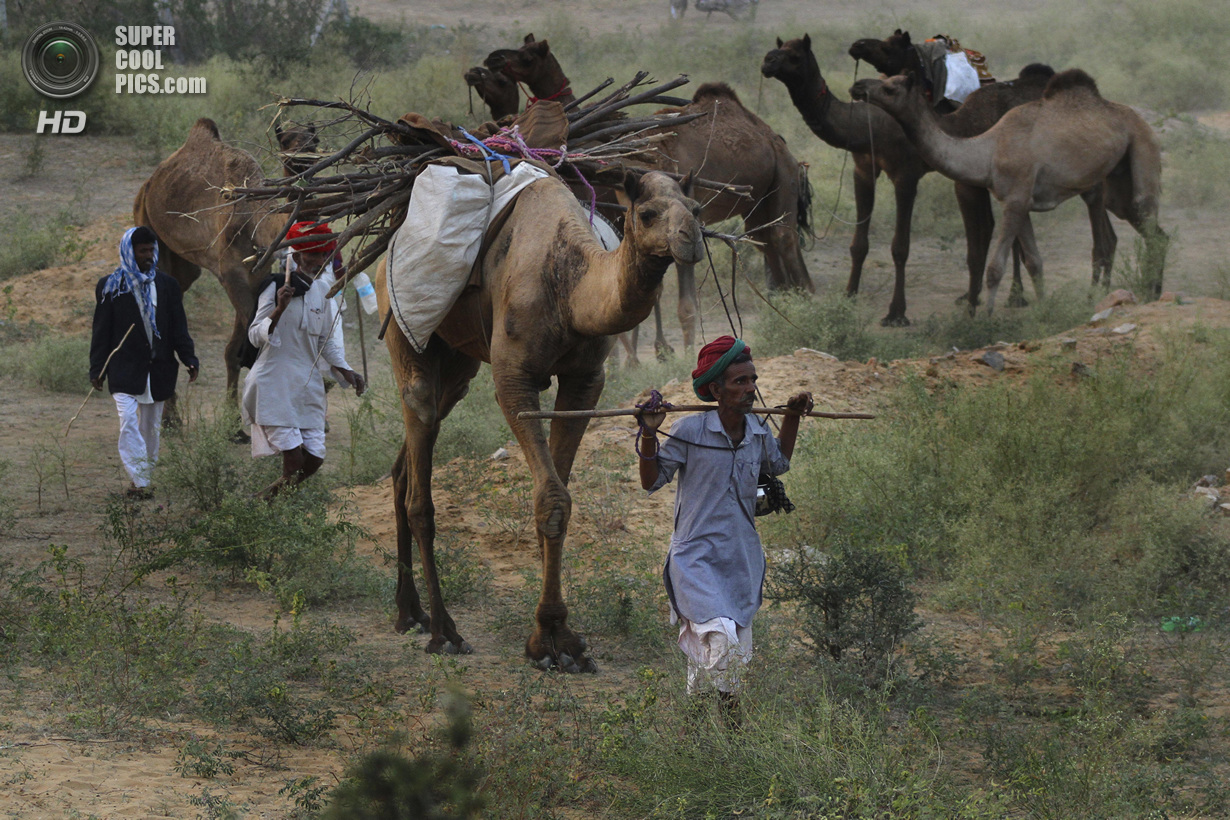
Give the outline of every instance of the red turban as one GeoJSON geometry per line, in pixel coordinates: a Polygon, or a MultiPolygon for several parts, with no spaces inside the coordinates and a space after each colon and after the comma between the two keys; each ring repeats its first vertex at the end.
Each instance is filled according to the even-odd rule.
{"type": "Polygon", "coordinates": [[[699,398],[705,401],[715,401],[716,397],[711,394],[710,383],[717,379],[741,352],[751,353],[750,347],[744,342],[731,336],[722,336],[701,348],[698,355],[697,367],[692,373],[694,391],[699,398]]]}
{"type": "Polygon", "coordinates": [[[311,237],[321,235],[329,235],[334,233],[328,225],[302,221],[292,225],[287,234],[287,239],[293,242],[292,249],[297,252],[330,253],[336,249],[336,241],[331,239],[322,241],[311,241],[311,237]]]}

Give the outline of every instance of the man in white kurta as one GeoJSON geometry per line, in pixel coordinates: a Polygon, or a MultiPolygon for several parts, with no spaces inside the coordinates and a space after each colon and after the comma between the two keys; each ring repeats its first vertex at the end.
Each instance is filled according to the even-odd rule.
{"type": "Polygon", "coordinates": [[[245,422],[251,423],[253,456],[283,454],[283,475],[261,494],[268,499],[317,472],[325,456],[326,391],[318,364],[322,359],[361,394],[365,387],[362,377],[351,369],[334,329],[340,319],[335,302],[326,298],[329,287],[318,275],[332,260],[335,243],[311,238],[330,231],[327,227],[297,222],[287,235],[293,242],[295,268],[287,285],[281,277],[273,277],[259,295],[256,313],[249,330],[249,340],[261,350],[245,381],[242,405],[245,422]]]}

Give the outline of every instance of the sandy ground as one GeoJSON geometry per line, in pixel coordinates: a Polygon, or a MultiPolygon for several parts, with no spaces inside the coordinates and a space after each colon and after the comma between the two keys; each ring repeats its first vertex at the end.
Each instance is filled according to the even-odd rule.
{"type": "MultiPolygon", "coordinates": [[[[274,768],[240,761],[234,775],[211,783],[182,777],[172,768],[186,732],[211,737],[212,727],[167,724],[146,735],[142,743],[64,737],[54,729],[55,704],[30,691],[17,711],[0,715],[0,815],[26,818],[197,816],[186,800],[206,786],[248,809],[247,817],[285,817],[288,802],[276,792],[289,777],[314,774],[331,784],[347,763],[345,742],[336,750],[285,750],[274,768]]],[[[45,214],[55,201],[76,198],[91,216],[79,236],[87,247],[80,262],[7,281],[13,288],[0,302],[16,321],[36,320],[73,336],[88,333],[93,283],[117,264],[115,242],[130,217],[132,196],[151,170],[122,139],[56,137],[46,141],[46,165],[57,173],[23,177],[30,136],[0,134],[0,211],[45,214]]],[[[94,553],[102,503],[125,483],[115,450],[115,413],[109,401],[93,399],[80,414],[68,442],[68,492],[52,481],[40,499],[28,469],[34,445],[58,439],[81,399],[8,381],[0,386],[0,460],[14,464],[9,490],[18,500],[19,524],[0,538],[0,559],[36,562],[49,544],[66,544],[86,555],[94,553]]],[[[927,378],[977,382],[1021,378],[1060,350],[1057,338],[1002,349],[1007,366],[1000,374],[974,360],[980,351],[966,351],[948,359],[888,363],[836,361],[808,351],[759,363],[762,387],[771,401],[805,388],[814,391],[822,409],[867,411],[908,370],[927,378]]],[[[1071,330],[1077,348],[1063,352],[1075,360],[1091,360],[1108,347],[1130,343],[1146,353],[1160,330],[1199,322],[1216,327],[1230,326],[1230,303],[1201,299],[1119,309],[1114,322],[1139,326],[1125,335],[1085,326],[1071,330]]],[[[1224,263],[1226,220],[1221,212],[1195,212],[1172,203],[1162,222],[1182,228],[1168,267],[1168,288],[1199,296],[1215,293],[1224,263]]],[[[542,14],[547,3],[524,0],[498,4],[473,0],[402,3],[352,2],[351,11],[380,19],[444,25],[479,19],[512,29],[542,14]]],[[[916,320],[949,307],[965,289],[963,250],[917,235],[910,262],[910,316],[916,320]]],[[[502,592],[523,586],[520,570],[534,561],[531,546],[492,532],[481,518],[442,489],[435,502],[453,532],[472,539],[502,592]]],[[[224,390],[221,353],[230,325],[215,282],[203,280],[186,298],[204,369],[195,393],[203,404],[215,400],[224,390]]],[[[1088,278],[1089,232],[1082,207],[1071,203],[1038,223],[1052,286],[1088,278]]],[[[627,452],[626,491],[631,499],[627,520],[664,542],[669,529],[669,496],[646,499],[634,489],[631,441],[626,424],[603,420],[591,426],[579,464],[598,451],[627,452]]],[[[467,660],[471,686],[493,685],[523,664],[520,641],[478,628],[480,613],[462,608],[454,613],[477,653],[467,660]]],[[[246,629],[266,630],[276,614],[269,597],[239,586],[209,594],[203,603],[205,614],[246,629]]],[[[375,542],[364,546],[374,558],[395,548],[389,481],[354,488],[354,501],[375,542]]],[[[567,11],[593,29],[612,28],[666,16],[666,0],[629,0],[613,15],[608,1],[569,2],[567,11]]],[[[845,283],[848,235],[839,229],[807,250],[806,261],[821,287],[845,283]]],[[[365,646],[403,648],[423,639],[392,634],[389,611],[358,611],[336,616],[365,646]]],[[[890,296],[892,269],[885,236],[875,236],[864,280],[864,298],[883,308],[890,296]]],[[[616,656],[603,658],[603,673],[587,685],[600,692],[629,688],[639,659],[616,656]]],[[[758,23],[792,25],[813,15],[809,3],[763,1],[758,23]]],[[[704,305],[708,337],[725,331],[720,306],[710,289],[704,305]]],[[[344,412],[355,400],[347,395],[331,401],[332,428],[345,436],[344,412]]],[[[523,480],[525,465],[514,447],[510,461],[487,469],[506,471],[509,481],[523,480]]],[[[865,14],[853,1],[825,3],[825,14],[865,14]]],[[[602,515],[578,499],[577,528],[589,526],[602,515]]],[[[719,14],[708,20],[693,11],[684,26],[732,26],[719,14]]],[[[260,739],[233,735],[227,741],[243,748],[260,748],[260,739]]],[[[669,401],[688,402],[687,390],[678,384],[665,391],[669,401]]],[[[371,349],[372,368],[388,367],[383,349],[371,349]]],[[[1228,114],[1207,116],[1209,123],[1224,128],[1228,114]]],[[[421,653],[409,653],[416,664],[429,662],[421,653]]],[[[641,357],[652,355],[643,335],[641,357]]],[[[1132,232],[1119,223],[1121,240],[1132,232]]],[[[882,183],[882,203],[892,198],[882,183]]]]}

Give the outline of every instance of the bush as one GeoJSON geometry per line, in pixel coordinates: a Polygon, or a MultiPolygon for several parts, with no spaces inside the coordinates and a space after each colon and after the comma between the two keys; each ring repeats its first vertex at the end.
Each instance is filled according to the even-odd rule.
{"type": "Polygon", "coordinates": [[[769,596],[780,602],[799,602],[802,626],[812,651],[828,656],[833,661],[846,661],[862,667],[867,678],[881,678],[906,637],[919,628],[921,622],[914,613],[916,596],[911,587],[912,574],[901,558],[883,550],[846,545],[822,555],[803,549],[783,560],[775,561],[768,583],[769,596]]]}
{"type": "Polygon", "coordinates": [[[43,388],[55,392],[85,394],[89,389],[88,375],[90,339],[81,337],[45,336],[24,351],[26,378],[43,388]]]}

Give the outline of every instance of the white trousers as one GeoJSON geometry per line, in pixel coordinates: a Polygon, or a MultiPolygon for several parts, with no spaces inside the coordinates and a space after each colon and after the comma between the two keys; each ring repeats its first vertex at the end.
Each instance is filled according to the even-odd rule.
{"type": "Polygon", "coordinates": [[[740,626],[730,619],[720,617],[698,624],[679,617],[680,628],[678,644],[688,661],[687,676],[687,693],[692,695],[715,689],[721,692],[734,692],[739,690],[741,669],[750,662],[752,655],[752,628],[740,626]]]}
{"type": "Polygon", "coordinates": [[[159,450],[161,421],[164,405],[162,401],[143,403],[130,394],[116,393],[112,395],[116,405],[120,423],[120,430],[118,446],[120,458],[134,485],[138,487],[149,486],[151,470],[157,460],[159,450]]]}

